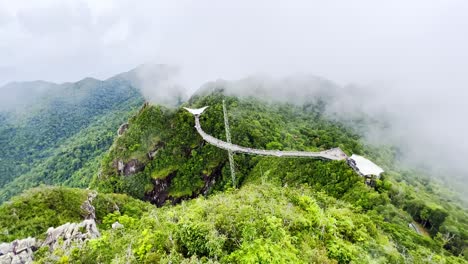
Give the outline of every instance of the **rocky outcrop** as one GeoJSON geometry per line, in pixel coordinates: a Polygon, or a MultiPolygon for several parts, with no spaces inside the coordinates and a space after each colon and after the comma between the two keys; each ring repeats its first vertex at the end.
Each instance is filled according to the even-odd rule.
{"type": "Polygon", "coordinates": [[[173,178],[176,176],[176,172],[173,172],[163,179],[155,179],[153,183],[153,188],[150,192],[145,195],[145,199],[158,206],[162,206],[169,198],[169,187],[173,178]]]}
{"type": "Polygon", "coordinates": [[[145,164],[136,159],[133,159],[126,163],[125,164],[122,160],[114,161],[114,168],[117,168],[117,172],[121,175],[128,176],[132,175],[141,171],[143,171],[145,164]]]}
{"type": "Polygon", "coordinates": [[[129,128],[129,124],[127,123],[123,123],[125,124],[122,124],[119,128],[117,132],[118,136],[122,136],[128,129],[129,128]]]}
{"type": "Polygon", "coordinates": [[[144,165],[143,163],[136,159],[132,159],[124,166],[123,173],[126,177],[127,176],[134,174],[143,170],[145,166],[144,165]]]}
{"type": "Polygon", "coordinates": [[[217,180],[221,177],[223,165],[222,163],[221,165],[214,169],[212,173],[208,175],[203,175],[204,185],[202,189],[201,189],[199,193],[203,195],[207,195],[210,190],[215,184],[217,180]]]}
{"type": "Polygon", "coordinates": [[[4,243],[0,244],[0,264],[18,264],[33,263],[33,254],[39,247],[49,247],[50,251],[52,251],[57,248],[67,249],[71,245],[74,243],[82,243],[87,240],[99,237],[100,234],[95,221],[95,209],[92,203],[93,199],[97,196],[97,192],[89,192],[87,199],[81,206],[81,208],[85,213],[85,220],[80,223],[67,223],[56,228],[52,227],[49,228],[46,233],[46,239],[43,241],[39,241],[34,238],[28,238],[20,240],[16,240],[10,243],[4,243]]]}
{"type": "Polygon", "coordinates": [[[97,227],[95,220],[95,209],[92,203],[93,199],[97,196],[97,192],[92,191],[88,193],[87,200],[82,203],[81,208],[85,213],[85,220],[80,223],[67,223],[58,227],[54,228],[52,227],[48,229],[46,233],[47,235],[41,246],[48,246],[52,251],[58,247],[65,249],[69,247],[72,243],[82,243],[87,240],[95,238],[100,237],[100,233],[97,227]]]}
{"type": "Polygon", "coordinates": [[[124,162],[122,160],[118,160],[120,161],[117,161],[117,169],[119,173],[123,173],[125,166],[124,162]]]}
{"type": "Polygon", "coordinates": [[[88,197],[86,201],[81,205],[81,209],[85,212],[84,218],[87,220],[90,219],[95,220],[96,216],[95,215],[95,209],[93,205],[92,204],[93,199],[97,196],[97,193],[93,191],[88,193],[88,197]]]}
{"type": "Polygon", "coordinates": [[[213,173],[202,175],[204,183],[203,187],[195,191],[190,195],[185,196],[181,197],[173,197],[169,195],[169,190],[172,180],[176,177],[177,173],[176,171],[169,174],[166,178],[153,180],[153,189],[149,192],[145,194],[145,200],[146,200],[159,207],[164,205],[168,201],[174,204],[180,203],[181,201],[195,198],[201,195],[207,195],[217,181],[221,176],[222,170],[224,163],[222,163],[211,172],[213,173]]]}
{"type": "Polygon", "coordinates": [[[116,170],[119,175],[128,176],[135,174],[144,170],[145,166],[145,162],[149,160],[153,160],[157,154],[161,149],[165,147],[165,143],[161,141],[157,143],[156,143],[152,149],[146,154],[148,160],[143,161],[143,162],[137,159],[132,159],[127,162],[125,162],[121,159],[117,159],[113,160],[112,167],[116,170]]]}
{"type": "Polygon", "coordinates": [[[94,219],[87,219],[80,223],[67,223],[55,228],[52,227],[47,230],[47,235],[45,240],[41,242],[33,238],[28,238],[20,240],[16,240],[10,243],[4,243],[0,244],[0,264],[20,264],[33,263],[34,252],[41,247],[49,247],[50,251],[52,251],[57,248],[67,249],[73,243],[82,243],[90,239],[96,238],[100,236],[97,226],[94,219]]]}
{"type": "Polygon", "coordinates": [[[3,264],[18,263],[16,264],[29,263],[33,263],[33,253],[40,245],[35,238],[28,238],[24,239],[20,240],[16,240],[10,243],[4,243],[0,244],[0,263],[3,264]]]}
{"type": "Polygon", "coordinates": [[[66,248],[75,242],[81,243],[87,240],[95,238],[100,237],[100,234],[97,227],[96,223],[94,219],[87,219],[80,223],[67,223],[56,228],[51,227],[47,231],[47,236],[41,246],[48,246],[52,250],[58,247],[66,248]]]}

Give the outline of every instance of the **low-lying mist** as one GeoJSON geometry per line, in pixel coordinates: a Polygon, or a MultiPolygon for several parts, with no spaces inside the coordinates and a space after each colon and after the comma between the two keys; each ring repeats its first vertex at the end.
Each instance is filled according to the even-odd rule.
{"type": "MultiPolygon", "coordinates": [[[[364,141],[377,147],[381,145],[394,146],[399,150],[397,160],[408,166],[419,169],[459,190],[463,190],[467,185],[465,180],[468,175],[468,168],[464,166],[464,160],[468,153],[468,145],[464,139],[468,126],[464,121],[467,110],[463,100],[465,94],[461,91],[456,97],[441,90],[428,90],[407,89],[400,87],[374,84],[366,86],[357,84],[341,85],[325,78],[312,75],[298,74],[282,78],[277,78],[266,75],[253,75],[249,77],[233,81],[217,80],[204,84],[195,94],[209,93],[215,89],[222,88],[227,96],[254,97],[274,103],[290,103],[298,105],[315,102],[319,99],[325,101],[325,115],[330,119],[339,121],[352,128],[364,137],[364,141]],[[367,122],[356,122],[363,119],[367,122]]],[[[155,103],[166,102],[175,102],[178,97],[164,98],[164,96],[172,96],[169,90],[163,95],[157,93],[147,99],[155,103]]],[[[177,78],[169,78],[173,84],[177,84],[177,78]]],[[[149,85],[148,90],[152,87],[156,90],[162,87],[149,85]]],[[[176,87],[183,87],[182,80],[176,87]]],[[[179,95],[181,90],[176,90],[175,95],[179,95]]],[[[146,81],[142,83],[152,83],[146,81]]]]}

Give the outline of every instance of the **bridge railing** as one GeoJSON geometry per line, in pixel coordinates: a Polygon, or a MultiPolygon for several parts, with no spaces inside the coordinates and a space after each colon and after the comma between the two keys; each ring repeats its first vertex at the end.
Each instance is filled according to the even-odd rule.
{"type": "Polygon", "coordinates": [[[195,115],[195,127],[197,131],[202,137],[207,142],[222,149],[228,150],[233,152],[267,156],[286,157],[303,157],[318,158],[332,160],[343,160],[347,158],[346,154],[338,148],[336,148],[319,152],[293,151],[267,150],[257,149],[245,147],[223,141],[212,136],[203,131],[201,127],[199,119],[199,115],[195,115]]]}

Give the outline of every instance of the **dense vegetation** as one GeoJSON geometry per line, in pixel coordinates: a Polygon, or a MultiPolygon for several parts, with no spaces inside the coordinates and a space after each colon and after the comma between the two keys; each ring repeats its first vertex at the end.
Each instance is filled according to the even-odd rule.
{"type": "MultiPolygon", "coordinates": [[[[233,142],[240,145],[271,149],[321,150],[338,146],[348,153],[363,154],[372,158],[388,170],[381,179],[374,180],[372,189],[365,185],[362,179],[343,162],[328,162],[306,159],[281,159],[236,155],[237,185],[270,183],[276,186],[301,186],[305,184],[315,190],[349,203],[357,210],[364,213],[374,212],[384,218],[386,224],[381,227],[398,245],[401,254],[416,243],[426,246],[443,254],[447,250],[455,255],[463,254],[467,244],[467,214],[465,209],[456,205],[458,201],[446,199],[445,190],[417,173],[395,165],[395,148],[383,147],[376,149],[362,144],[359,136],[339,123],[328,120],[323,116],[324,102],[299,106],[284,104],[274,105],[250,98],[225,97],[220,89],[205,96],[195,96],[188,103],[191,107],[210,106],[201,118],[202,125],[207,132],[219,138],[224,139],[224,129],[221,100],[225,98],[229,109],[233,142]],[[407,227],[413,220],[423,234],[427,231],[433,239],[426,238],[407,227]]],[[[128,131],[115,142],[102,164],[102,174],[97,185],[104,191],[122,192],[162,205],[161,200],[154,199],[154,189],[158,182],[166,180],[168,196],[173,203],[207,193],[228,190],[231,186],[226,153],[204,143],[194,130],[193,117],[183,109],[172,110],[157,106],[144,106],[138,115],[130,120],[128,131]],[[120,159],[124,164],[137,159],[141,170],[129,175],[118,171],[117,164],[120,159]],[[156,154],[153,159],[148,156],[153,150],[156,154]]]]}
{"type": "MultiPolygon", "coordinates": [[[[32,144],[31,168],[15,168],[17,179],[5,185],[0,195],[8,197],[18,191],[41,183],[93,188],[100,193],[93,202],[102,236],[66,250],[41,250],[36,259],[40,264],[56,261],[78,263],[217,263],[463,263],[467,262],[468,216],[466,208],[457,196],[420,173],[400,165],[395,158],[397,149],[389,146],[374,147],[365,144],[357,132],[339,122],[328,119],[324,113],[327,102],[319,98],[312,102],[300,105],[267,103],[258,99],[226,96],[222,86],[207,93],[196,95],[182,105],[193,107],[210,106],[201,117],[201,124],[206,132],[220,139],[225,139],[222,105],[222,99],[227,101],[233,143],[254,148],[315,151],[339,147],[347,153],[365,155],[386,169],[381,178],[374,178],[370,186],[343,161],[327,161],[299,158],[260,157],[236,154],[236,188],[232,187],[226,152],[205,143],[195,131],[193,116],[180,107],[172,109],[157,105],[144,104],[138,112],[131,110],[142,101],[129,95],[124,104],[127,108],[109,108],[73,133],[56,139],[57,145],[32,144]],[[116,138],[115,129],[128,118],[128,128],[116,138]],[[112,229],[110,225],[116,221],[124,225],[124,229],[112,229]],[[410,223],[417,227],[420,233],[409,227],[410,223]],[[154,206],[139,200],[150,201],[154,206]]],[[[56,226],[68,221],[79,221],[82,217],[80,206],[89,191],[59,187],[41,187],[14,198],[0,206],[0,242],[28,236],[42,236],[49,226],[56,226]]],[[[17,138],[19,148],[7,155],[22,154],[26,147],[21,141],[36,140],[32,137],[17,138]]],[[[10,127],[9,116],[0,117],[0,121],[10,127]]],[[[23,133],[10,132],[10,137],[23,133]]]]}
{"type": "Polygon", "coordinates": [[[26,109],[19,109],[15,112],[3,112],[4,120],[0,119],[0,150],[2,154],[0,160],[0,202],[28,188],[42,184],[64,185],[76,187],[87,187],[93,175],[97,170],[100,158],[113,142],[118,126],[127,120],[133,108],[138,106],[143,102],[138,92],[127,80],[115,78],[105,81],[100,81],[92,79],[85,79],[79,82],[56,85],[47,90],[26,109]]]}
{"type": "MultiPolygon", "coordinates": [[[[50,187],[43,186],[31,189],[5,203],[0,206],[0,241],[11,241],[18,238],[24,238],[29,236],[38,237],[42,237],[50,226],[55,227],[70,222],[81,222],[86,215],[81,206],[87,199],[89,190],[60,187],[50,187]]],[[[118,211],[122,215],[127,215],[138,218],[142,213],[150,208],[150,205],[121,194],[105,194],[99,193],[93,201],[96,212],[96,217],[98,222],[102,222],[102,219],[107,215],[118,211]]]]}
{"type": "MultiPolygon", "coordinates": [[[[229,174],[229,169],[226,165],[227,156],[225,152],[203,142],[200,136],[195,132],[193,116],[182,108],[174,110],[158,106],[144,106],[137,115],[130,120],[128,129],[122,137],[117,138],[109,153],[103,160],[101,177],[96,183],[101,190],[127,193],[138,198],[145,198],[157,203],[148,196],[156,180],[170,180],[168,192],[170,200],[175,201],[194,196],[207,189],[222,190],[231,185],[229,174]],[[117,169],[120,160],[124,164],[138,164],[135,173],[123,173],[117,169]],[[214,179],[216,184],[208,186],[208,179],[214,179]],[[155,153],[155,157],[150,157],[149,153],[155,153]]],[[[322,118],[320,107],[308,106],[300,107],[289,105],[270,105],[254,99],[244,100],[229,96],[226,103],[231,111],[233,142],[241,145],[262,148],[310,150],[322,150],[338,146],[348,153],[359,153],[363,150],[357,136],[348,131],[342,125],[322,118]]],[[[219,138],[225,138],[222,105],[223,93],[219,90],[208,96],[192,98],[189,103],[193,106],[210,105],[208,109],[201,119],[203,126],[207,132],[219,138]]],[[[239,166],[237,185],[242,185],[244,179],[253,167],[257,160],[250,157],[236,156],[236,161],[239,166]]]]}
{"type": "MultiPolygon", "coordinates": [[[[464,263],[463,259],[452,256],[440,247],[441,241],[420,235],[406,227],[408,219],[405,213],[389,204],[368,211],[312,189],[306,185],[294,187],[284,187],[265,182],[257,184],[247,184],[238,190],[230,190],[206,198],[202,197],[174,206],[154,207],[124,195],[110,194],[98,194],[93,203],[96,208],[101,237],[89,241],[83,245],[77,244],[67,250],[57,249],[52,252],[40,249],[36,257],[38,263],[60,262],[65,263],[158,263],[197,263],[201,262],[246,263],[361,263],[464,263]],[[124,229],[112,229],[110,225],[116,221],[123,223],[124,229]]],[[[69,221],[78,221],[82,213],[79,208],[89,191],[59,187],[44,187],[29,191],[0,207],[1,216],[0,223],[10,231],[12,236],[40,235],[52,223],[56,225],[69,221]]]]}

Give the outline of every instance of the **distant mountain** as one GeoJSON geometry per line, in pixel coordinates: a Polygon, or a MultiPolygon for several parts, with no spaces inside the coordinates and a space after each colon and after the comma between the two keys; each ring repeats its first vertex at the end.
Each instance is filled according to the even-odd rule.
{"type": "Polygon", "coordinates": [[[32,81],[30,82],[16,82],[10,83],[0,87],[0,111],[12,111],[20,109],[24,107],[28,107],[46,94],[54,90],[60,86],[54,83],[42,81],[32,81]]]}
{"type": "Polygon", "coordinates": [[[1,93],[9,96],[0,98],[8,104],[3,104],[0,119],[0,201],[5,199],[27,188],[43,184],[57,184],[71,186],[86,187],[93,176],[97,171],[97,158],[109,148],[119,125],[125,122],[134,110],[141,106],[143,99],[133,80],[122,76],[117,76],[104,81],[91,78],[87,78],[74,83],[55,84],[41,81],[19,83],[12,83],[0,88],[1,93]]]}

